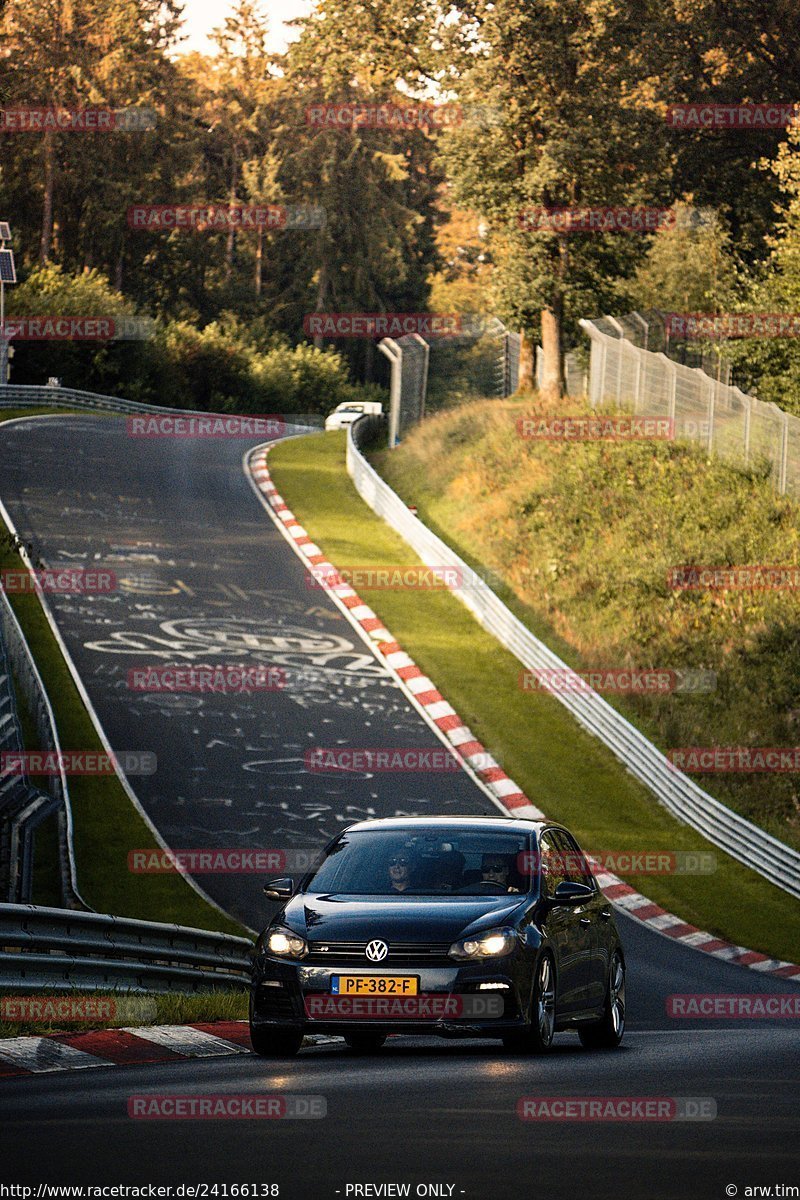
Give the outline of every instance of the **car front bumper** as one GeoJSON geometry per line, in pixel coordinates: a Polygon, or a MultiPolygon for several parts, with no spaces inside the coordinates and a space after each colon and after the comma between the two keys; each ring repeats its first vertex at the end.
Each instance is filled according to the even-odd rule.
{"type": "MultiPolygon", "coordinates": [[[[436,1034],[443,1036],[501,1036],[505,1032],[519,1028],[526,1022],[524,996],[530,994],[526,970],[514,954],[498,960],[440,966],[423,965],[417,968],[406,964],[399,970],[380,972],[366,970],[361,966],[318,966],[261,957],[255,963],[251,994],[251,1021],[255,1026],[293,1028],[307,1033],[316,1032],[342,1035],[349,1032],[436,1034]],[[405,975],[418,978],[419,997],[433,997],[433,1015],[412,1015],[416,1005],[392,1004],[397,997],[375,996],[373,1005],[345,1003],[352,998],[333,996],[331,982],[333,975],[405,975]],[[329,1000],[346,1001],[337,1007],[350,1010],[348,1015],[331,1015],[329,1000]],[[459,1004],[459,997],[469,997],[469,1002],[459,1004]]],[[[365,1001],[363,995],[351,999],[365,1001]]]]}

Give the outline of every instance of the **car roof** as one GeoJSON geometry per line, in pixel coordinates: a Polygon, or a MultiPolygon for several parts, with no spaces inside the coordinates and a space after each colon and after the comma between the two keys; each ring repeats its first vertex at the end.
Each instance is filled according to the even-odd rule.
{"type": "Polygon", "coordinates": [[[525,818],[478,816],[459,816],[449,817],[437,816],[435,817],[398,817],[361,821],[348,826],[346,832],[386,829],[409,830],[415,828],[434,828],[451,829],[461,827],[465,829],[478,827],[496,831],[503,830],[523,832],[539,832],[555,823],[525,818]]]}

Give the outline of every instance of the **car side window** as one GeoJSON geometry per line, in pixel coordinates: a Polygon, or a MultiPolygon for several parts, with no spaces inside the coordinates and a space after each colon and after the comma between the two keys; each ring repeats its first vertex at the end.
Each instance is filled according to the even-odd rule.
{"type": "Polygon", "coordinates": [[[567,878],[564,872],[564,857],[555,840],[554,831],[546,831],[539,838],[539,850],[541,867],[542,895],[552,898],[558,885],[567,878]]]}
{"type": "Polygon", "coordinates": [[[573,838],[565,831],[556,831],[556,839],[564,856],[565,877],[568,881],[581,883],[594,888],[594,879],[587,859],[573,838]]]}

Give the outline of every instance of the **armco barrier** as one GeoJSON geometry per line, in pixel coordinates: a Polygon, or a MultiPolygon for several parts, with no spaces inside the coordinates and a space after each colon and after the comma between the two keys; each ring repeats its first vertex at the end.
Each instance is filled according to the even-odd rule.
{"type": "MultiPolygon", "coordinates": [[[[86,908],[77,890],[75,863],[72,842],[72,820],[66,776],[63,771],[48,778],[46,793],[32,786],[26,777],[0,777],[0,894],[3,901],[24,902],[31,899],[34,834],[40,823],[52,814],[57,815],[62,902],[69,907],[86,908]]],[[[24,749],[16,708],[15,688],[19,689],[35,728],[39,748],[60,753],[60,745],[51,706],[39,673],[12,608],[4,592],[0,590],[0,746],[8,750],[24,749]]]]}
{"type": "MultiPolygon", "coordinates": [[[[701,833],[709,841],[795,897],[800,897],[800,853],[763,831],[711,796],[680,771],[643,735],[598,694],[589,688],[577,692],[559,691],[554,694],[584,729],[604,743],[637,779],[645,785],[672,814],[701,833]]],[[[529,670],[570,671],[569,667],[518,620],[496,595],[451,548],[421,522],[364,458],[358,446],[368,425],[363,418],[348,429],[347,468],[356,489],[371,509],[401,535],[425,564],[453,566],[471,581],[469,587],[451,589],[481,624],[529,670]]]]}
{"type": "MultiPolygon", "coordinates": [[[[216,416],[229,417],[235,415],[230,413],[219,414],[202,411],[152,405],[74,389],[33,385],[10,385],[0,386],[0,408],[75,408],[126,414],[130,413],[161,414],[177,417],[203,417],[216,416]]],[[[297,419],[292,424],[299,428],[321,428],[324,424],[324,417],[316,414],[289,414],[297,419]]],[[[238,414],[244,416],[257,414],[238,414]]]]}
{"type": "Polygon", "coordinates": [[[26,905],[0,905],[0,989],[22,992],[54,988],[73,991],[120,990],[135,992],[200,992],[243,987],[250,981],[253,945],[248,939],[174,925],[132,920],[128,918],[26,905]]]}

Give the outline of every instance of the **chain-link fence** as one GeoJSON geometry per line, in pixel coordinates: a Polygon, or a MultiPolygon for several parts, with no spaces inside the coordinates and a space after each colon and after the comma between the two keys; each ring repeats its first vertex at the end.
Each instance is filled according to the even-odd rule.
{"type": "Polygon", "coordinates": [[[603,317],[594,322],[613,336],[621,336],[638,347],[656,353],[661,353],[684,366],[700,368],[708,375],[727,385],[733,384],[731,363],[719,349],[703,347],[675,336],[671,331],[664,313],[657,310],[647,310],[643,312],[634,312],[615,318],[603,317]]]}
{"type": "Polygon", "coordinates": [[[465,320],[463,332],[427,340],[415,333],[396,339],[383,339],[378,348],[391,362],[389,445],[394,446],[414,424],[422,420],[427,409],[434,410],[471,399],[491,397],[504,398],[517,390],[519,376],[520,336],[508,330],[498,318],[465,320]]]}
{"type": "MultiPolygon", "coordinates": [[[[588,390],[588,358],[582,350],[568,351],[564,356],[563,367],[565,392],[569,397],[585,398],[588,390]]],[[[541,391],[544,371],[544,357],[542,347],[535,347],[535,363],[536,385],[541,391]]]]}
{"type": "Polygon", "coordinates": [[[670,419],[674,435],[700,442],[708,452],[740,466],[768,465],[775,486],[781,494],[800,495],[800,420],[770,403],[760,401],[698,368],[677,363],[663,353],[642,348],[626,337],[629,326],[620,319],[604,317],[579,322],[591,341],[589,400],[593,407],[609,403],[638,414],[670,419]]]}

